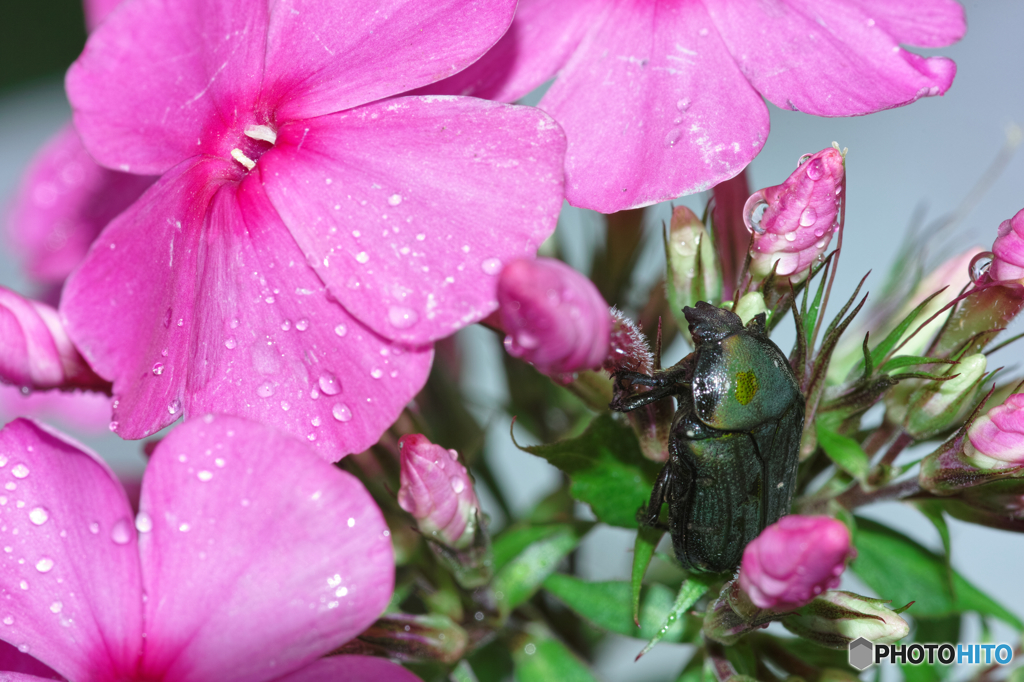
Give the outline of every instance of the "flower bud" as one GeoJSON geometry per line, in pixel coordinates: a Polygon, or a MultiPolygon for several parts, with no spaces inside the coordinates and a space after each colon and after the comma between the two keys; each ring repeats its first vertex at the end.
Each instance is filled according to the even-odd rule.
{"type": "Polygon", "coordinates": [[[384,615],[357,637],[332,653],[336,654],[384,656],[406,662],[420,662],[433,661],[451,665],[460,660],[466,652],[469,640],[466,630],[443,614],[415,614],[391,613],[384,615]]]}
{"type": "Polygon", "coordinates": [[[845,591],[830,591],[817,597],[794,615],[782,619],[782,624],[793,633],[822,645],[838,649],[847,647],[850,642],[862,636],[876,644],[891,644],[909,635],[909,625],[899,614],[886,606],[887,601],[869,598],[845,591]]]}
{"type": "Polygon", "coordinates": [[[419,529],[426,536],[452,548],[464,548],[471,544],[475,533],[479,506],[473,487],[473,483],[465,467],[460,463],[456,452],[431,443],[422,434],[404,435],[399,442],[401,456],[400,489],[398,495],[399,505],[416,518],[419,529]]]}
{"type": "Polygon", "coordinates": [[[753,235],[751,274],[760,280],[768,275],[777,261],[776,275],[802,279],[813,263],[824,253],[837,226],[845,171],[845,154],[835,146],[802,158],[797,170],[781,185],[758,190],[748,199],[744,208],[744,222],[753,235]],[[755,220],[754,213],[764,205],[764,211],[759,220],[755,220]]]}
{"type": "Polygon", "coordinates": [[[666,292],[669,303],[681,326],[685,328],[685,320],[682,316],[682,308],[692,306],[698,301],[718,300],[721,295],[722,284],[717,265],[713,243],[701,220],[687,206],[678,206],[674,208],[665,244],[667,269],[666,292]]]}
{"type": "Polygon", "coordinates": [[[1008,397],[1004,403],[994,408],[971,424],[967,432],[967,439],[964,445],[964,455],[977,467],[983,469],[1003,469],[1024,464],[1024,393],[1018,393],[1008,397]]]}
{"type": "Polygon", "coordinates": [[[739,585],[755,606],[776,611],[789,611],[798,609],[826,589],[838,586],[840,576],[853,553],[849,531],[843,523],[830,517],[790,515],[769,526],[744,549],[739,576],[739,585]]]}
{"type": "Polygon", "coordinates": [[[763,294],[757,291],[752,291],[742,296],[737,303],[734,311],[740,318],[744,325],[748,324],[754,317],[761,313],[768,313],[768,311],[763,294]]]}
{"type": "Polygon", "coordinates": [[[509,354],[532,363],[542,374],[555,375],[599,367],[608,355],[611,318],[608,306],[590,280],[564,263],[554,259],[539,258],[535,260],[521,259],[510,262],[501,273],[497,288],[500,319],[506,332],[505,347],[509,354]]]}
{"type": "Polygon", "coordinates": [[[992,248],[992,261],[986,273],[991,280],[1005,285],[1014,284],[1018,286],[1024,286],[1024,208],[1012,218],[1001,223],[998,229],[998,233],[992,248]]]}
{"type": "Polygon", "coordinates": [[[1024,479],[1011,477],[964,489],[957,496],[943,500],[942,509],[955,518],[972,523],[1009,531],[1020,532],[1024,531],[1024,479]]]}
{"type": "MultiPolygon", "coordinates": [[[[906,431],[917,440],[925,440],[955,424],[967,416],[966,412],[973,407],[972,398],[984,377],[987,363],[984,354],[978,353],[964,358],[956,365],[950,366],[946,371],[946,375],[957,375],[951,379],[939,382],[931,381],[916,390],[910,397],[906,406],[902,408],[903,416],[898,420],[904,422],[906,431]]],[[[898,407],[891,415],[895,419],[901,411],[898,407]]]]}
{"type": "Polygon", "coordinates": [[[8,289],[0,287],[0,341],[4,349],[0,353],[0,381],[32,389],[71,388],[101,388],[107,384],[94,374],[75,348],[62,325],[56,310],[42,303],[28,299],[8,289]]]}

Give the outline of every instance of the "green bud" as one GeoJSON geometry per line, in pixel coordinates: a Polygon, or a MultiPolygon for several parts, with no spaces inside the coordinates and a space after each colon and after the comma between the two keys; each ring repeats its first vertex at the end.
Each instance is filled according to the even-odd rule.
{"type": "Polygon", "coordinates": [[[676,206],[673,211],[670,225],[664,239],[667,268],[666,277],[666,295],[681,329],[686,333],[689,327],[682,315],[682,308],[694,306],[697,301],[713,301],[721,298],[722,282],[711,238],[700,219],[687,206],[676,206]]]}
{"type": "Polygon", "coordinates": [[[915,391],[909,398],[903,420],[906,431],[917,440],[924,440],[952,426],[966,417],[968,412],[973,406],[971,399],[985,375],[987,362],[984,354],[978,353],[963,358],[958,365],[950,366],[946,371],[946,375],[958,375],[953,378],[942,382],[929,382],[915,391]]]}
{"type": "Polygon", "coordinates": [[[829,591],[817,597],[793,615],[781,619],[782,624],[793,633],[827,647],[841,649],[857,638],[863,637],[877,644],[889,644],[905,637],[909,632],[909,625],[893,610],[885,605],[890,602],[866,597],[843,591],[829,591]]]}
{"type": "Polygon", "coordinates": [[[357,637],[331,653],[384,656],[406,662],[436,661],[448,665],[454,664],[465,655],[469,640],[466,631],[448,617],[440,614],[417,615],[400,613],[385,614],[357,637]]]}
{"type": "Polygon", "coordinates": [[[760,292],[754,291],[746,294],[739,299],[734,311],[741,319],[744,325],[760,313],[769,313],[763,296],[760,292]]]}

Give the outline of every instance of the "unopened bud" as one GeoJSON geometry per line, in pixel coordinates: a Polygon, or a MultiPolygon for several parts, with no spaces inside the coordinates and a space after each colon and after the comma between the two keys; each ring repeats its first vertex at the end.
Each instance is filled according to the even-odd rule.
{"type": "Polygon", "coordinates": [[[909,397],[904,419],[906,432],[918,440],[924,440],[952,426],[967,416],[967,412],[973,407],[971,401],[984,377],[987,363],[985,355],[978,353],[964,358],[956,365],[950,366],[945,373],[956,377],[940,382],[933,381],[918,389],[909,397]]]}
{"type": "Polygon", "coordinates": [[[998,229],[998,233],[992,248],[992,260],[986,274],[991,280],[1007,285],[1014,284],[1019,287],[1024,286],[1024,208],[1012,218],[1001,223],[998,229]]]}
{"type": "Polygon", "coordinates": [[[717,300],[721,297],[722,283],[711,238],[700,219],[687,206],[676,206],[673,211],[665,246],[667,267],[666,294],[673,312],[683,325],[682,308],[693,306],[699,300],[717,300]]]}
{"type": "Polygon", "coordinates": [[[101,388],[107,384],[95,375],[75,348],[60,321],[57,311],[49,306],[26,298],[0,286],[0,340],[3,350],[0,354],[0,381],[32,389],[71,388],[101,388]]]}
{"type": "Polygon", "coordinates": [[[863,637],[876,644],[888,644],[896,642],[909,634],[909,625],[899,614],[885,605],[890,602],[870,598],[843,591],[829,591],[815,599],[799,610],[797,614],[783,618],[781,623],[794,634],[831,648],[846,648],[850,641],[863,637]]]}
{"type": "Polygon", "coordinates": [[[845,167],[845,154],[836,147],[830,147],[812,155],[805,155],[794,173],[781,185],[758,190],[748,199],[744,208],[744,222],[753,235],[751,274],[760,279],[768,276],[777,262],[776,275],[802,279],[815,261],[823,255],[838,224],[845,167]],[[763,206],[764,210],[759,219],[754,215],[763,206]]]}
{"type": "Polygon", "coordinates": [[[734,311],[740,318],[744,326],[759,314],[763,313],[767,314],[768,311],[763,294],[757,291],[752,291],[742,296],[737,303],[734,311]]]}
{"type": "Polygon", "coordinates": [[[462,658],[466,651],[469,639],[465,630],[446,616],[439,614],[418,615],[399,613],[385,614],[356,638],[332,653],[336,654],[384,656],[406,662],[439,662],[446,665],[452,665],[462,658]]]}
{"type": "Polygon", "coordinates": [[[849,531],[843,523],[827,516],[811,516],[789,515],[768,526],[744,550],[738,581],[740,587],[756,607],[778,611],[790,611],[800,608],[825,590],[838,586],[840,577],[853,553],[849,531]]]}
{"type": "Polygon", "coordinates": [[[608,354],[611,317],[608,305],[590,280],[561,261],[547,258],[523,259],[510,262],[500,274],[497,289],[500,319],[506,332],[505,347],[509,354],[530,362],[541,372],[550,375],[560,375],[600,367],[608,354]]]}
{"type": "Polygon", "coordinates": [[[399,442],[401,453],[400,489],[398,493],[399,505],[416,518],[419,529],[427,537],[452,548],[463,548],[472,543],[479,506],[473,487],[473,483],[465,467],[460,463],[456,452],[431,443],[422,434],[404,435],[399,442]]]}
{"type": "Polygon", "coordinates": [[[1012,477],[965,489],[956,496],[943,500],[943,510],[956,518],[972,523],[1000,529],[1018,532],[1024,531],[1024,479],[1012,477]]]}
{"type": "Polygon", "coordinates": [[[1024,464],[1024,393],[1018,393],[1008,397],[1004,403],[997,406],[971,424],[967,432],[967,439],[964,445],[964,454],[973,464],[982,469],[1002,469],[1024,464]]]}

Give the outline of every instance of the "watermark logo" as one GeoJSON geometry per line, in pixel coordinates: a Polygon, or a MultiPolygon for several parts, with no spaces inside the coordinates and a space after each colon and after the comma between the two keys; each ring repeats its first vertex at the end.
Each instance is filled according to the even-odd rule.
{"type": "Polygon", "coordinates": [[[947,643],[875,644],[862,637],[849,642],[849,664],[856,669],[862,671],[871,666],[886,661],[892,664],[901,663],[914,665],[938,663],[942,665],[963,664],[1008,665],[1013,660],[1013,648],[1008,644],[955,644],[947,643]]]}

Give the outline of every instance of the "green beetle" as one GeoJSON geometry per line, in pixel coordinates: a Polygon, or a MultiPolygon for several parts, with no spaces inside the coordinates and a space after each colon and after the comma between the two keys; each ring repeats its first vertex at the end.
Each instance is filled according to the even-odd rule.
{"type": "Polygon", "coordinates": [[[766,527],[788,513],[794,489],[806,405],[787,357],[768,337],[763,312],[745,326],[736,314],[701,301],[693,308],[683,308],[696,349],[671,368],[650,375],[622,371],[615,375],[616,392],[610,408],[627,412],[670,396],[678,401],[669,436],[669,459],[657,477],[648,506],[640,511],[638,519],[646,525],[657,525],[663,501],[669,504],[669,527],[676,556],[685,569],[698,572],[726,572],[739,565],[744,547],[766,527]]]}

